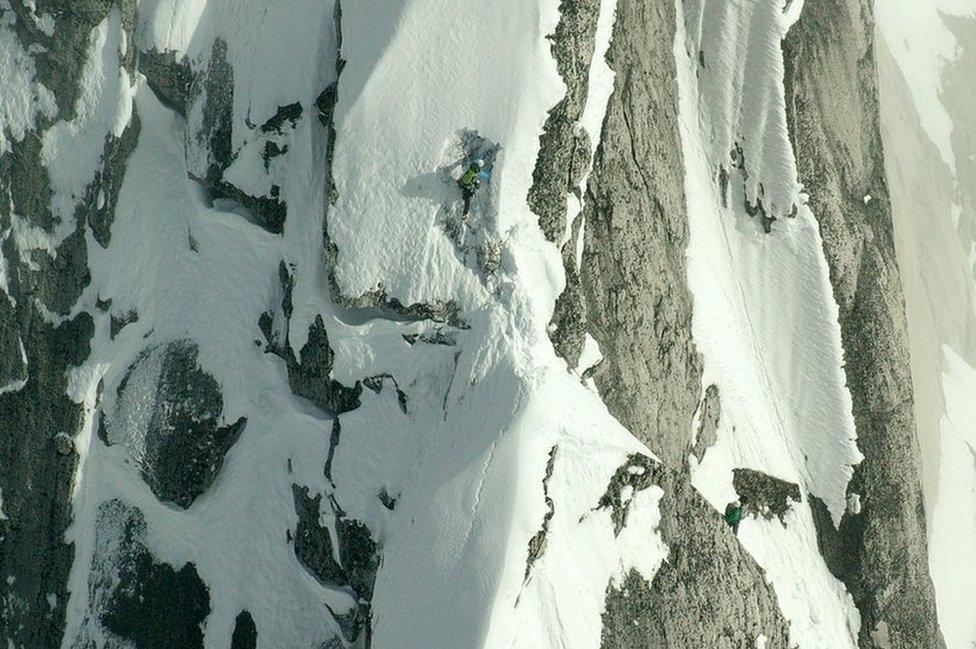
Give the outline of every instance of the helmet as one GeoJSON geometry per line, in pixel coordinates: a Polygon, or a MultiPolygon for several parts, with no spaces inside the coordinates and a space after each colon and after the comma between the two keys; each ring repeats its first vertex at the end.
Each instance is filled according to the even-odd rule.
{"type": "Polygon", "coordinates": [[[476,171],[480,170],[484,167],[485,163],[482,159],[478,158],[473,161],[470,166],[471,169],[476,171]]]}

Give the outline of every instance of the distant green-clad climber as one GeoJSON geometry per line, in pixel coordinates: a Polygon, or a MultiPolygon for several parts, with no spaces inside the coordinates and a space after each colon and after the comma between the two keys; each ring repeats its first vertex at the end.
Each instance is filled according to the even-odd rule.
{"type": "Polygon", "coordinates": [[[490,172],[486,170],[484,160],[477,159],[472,162],[464,173],[458,180],[458,184],[461,190],[464,207],[462,215],[467,215],[469,211],[471,198],[482,183],[490,179],[490,172]]]}
{"type": "Polygon", "coordinates": [[[730,526],[734,534],[737,534],[738,528],[743,516],[743,509],[748,500],[744,497],[743,497],[728,504],[725,510],[724,517],[725,522],[730,526]]]}

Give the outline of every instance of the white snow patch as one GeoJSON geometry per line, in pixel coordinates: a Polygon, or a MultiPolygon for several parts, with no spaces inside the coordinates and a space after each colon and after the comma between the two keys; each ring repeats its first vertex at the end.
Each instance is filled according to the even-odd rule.
{"type": "Polygon", "coordinates": [[[972,614],[976,607],[976,545],[972,542],[976,535],[976,430],[972,427],[976,417],[976,369],[970,366],[948,346],[943,346],[943,385],[946,411],[940,422],[940,470],[934,509],[930,514],[929,565],[935,591],[939,621],[947,646],[953,649],[973,646],[976,641],[976,619],[972,614]]]}
{"type": "Polygon", "coordinates": [[[776,593],[780,607],[790,624],[790,645],[806,647],[856,648],[858,632],[860,628],[860,615],[844,585],[831,574],[825,565],[816,540],[816,530],[809,507],[796,503],[784,518],[784,524],[774,517],[770,520],[748,516],[742,521],[738,535],[741,542],[764,570],[776,593]]]}
{"type": "MultiPolygon", "coordinates": [[[[437,220],[439,207],[461,203],[453,182],[442,183],[437,170],[455,161],[445,160],[463,129],[473,129],[502,148],[495,162],[486,197],[492,200],[476,218],[501,237],[539,237],[536,218],[529,210],[526,200],[546,111],[565,94],[545,38],[556,26],[558,15],[555,1],[538,4],[507,0],[502,4],[449,5],[398,0],[387,3],[381,13],[366,2],[343,6],[343,56],[347,61],[340,78],[335,122],[338,138],[333,168],[339,200],[329,218],[329,235],[340,250],[335,277],[343,293],[354,297],[381,288],[404,304],[456,300],[469,309],[487,298],[478,278],[458,259],[455,247],[437,220]],[[497,51],[493,57],[469,57],[459,66],[458,51],[497,51]],[[497,50],[497,34],[506,33],[504,51],[497,50]]],[[[557,248],[541,240],[533,256],[521,258],[516,272],[524,281],[537,280],[541,301],[551,303],[562,289],[562,270],[557,248]]]]}
{"type": "MultiPolygon", "coordinates": [[[[618,588],[632,568],[650,582],[668,553],[658,531],[660,519],[659,504],[663,491],[655,487],[630,494],[628,523],[615,538],[609,509],[593,510],[615,469],[624,463],[628,452],[648,453],[621,429],[604,423],[603,407],[597,397],[588,394],[564,414],[554,418],[551,406],[547,405],[548,390],[541,395],[539,425],[546,421],[551,426],[562,420],[562,434],[552,441],[558,444],[553,474],[549,482],[549,491],[555,505],[543,554],[532,567],[526,581],[520,581],[513,618],[499,620],[493,628],[505,627],[505,632],[491,635],[485,646],[509,646],[528,649],[539,647],[599,647],[606,588],[609,582],[618,588]],[[601,430],[600,436],[592,435],[595,429],[601,430]]],[[[578,386],[567,374],[566,384],[578,386]]],[[[540,512],[534,522],[536,527],[541,519],[540,512]]]]}
{"type": "Polygon", "coordinates": [[[585,335],[583,345],[578,363],[578,368],[581,374],[592,368],[601,362],[603,358],[598,342],[587,332],[585,335]]]}

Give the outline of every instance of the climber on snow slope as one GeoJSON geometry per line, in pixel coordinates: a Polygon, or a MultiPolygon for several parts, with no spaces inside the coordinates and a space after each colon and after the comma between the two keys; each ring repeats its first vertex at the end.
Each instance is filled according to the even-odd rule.
{"type": "Polygon", "coordinates": [[[476,191],[483,182],[487,182],[490,178],[490,172],[485,169],[485,161],[479,158],[471,162],[468,168],[457,181],[460,188],[464,205],[462,215],[467,215],[469,211],[471,199],[476,191]]]}

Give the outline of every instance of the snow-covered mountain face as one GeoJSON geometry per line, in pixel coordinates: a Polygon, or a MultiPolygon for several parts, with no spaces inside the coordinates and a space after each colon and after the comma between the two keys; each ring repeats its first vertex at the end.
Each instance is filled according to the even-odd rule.
{"type": "Polygon", "coordinates": [[[71,0],[0,0],[0,634],[9,647],[969,647],[976,639],[972,581],[976,439],[968,428],[976,381],[972,111],[976,10],[968,0],[741,0],[508,0],[476,4],[429,0],[71,0]],[[489,176],[464,208],[457,180],[475,158],[489,176]],[[747,503],[737,534],[721,518],[736,498],[747,503]]]}

